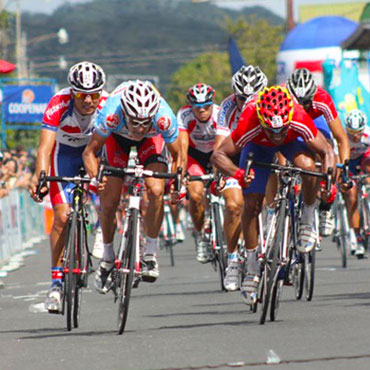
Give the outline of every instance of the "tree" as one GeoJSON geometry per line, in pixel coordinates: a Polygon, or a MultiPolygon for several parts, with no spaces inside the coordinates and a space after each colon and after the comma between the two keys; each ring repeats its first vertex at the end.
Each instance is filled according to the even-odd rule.
{"type": "MultiPolygon", "coordinates": [[[[276,66],[275,61],[277,53],[284,36],[284,30],[282,25],[272,25],[265,20],[251,16],[248,20],[242,17],[234,21],[230,18],[225,18],[224,28],[236,41],[243,57],[246,63],[259,66],[268,77],[270,85],[276,82],[276,66]]],[[[216,90],[216,102],[220,102],[231,93],[231,69],[227,53],[212,52],[201,55],[179,68],[171,77],[171,83],[167,91],[167,99],[172,108],[176,110],[186,103],[185,94],[189,87],[198,82],[203,82],[212,85],[216,90]]]]}

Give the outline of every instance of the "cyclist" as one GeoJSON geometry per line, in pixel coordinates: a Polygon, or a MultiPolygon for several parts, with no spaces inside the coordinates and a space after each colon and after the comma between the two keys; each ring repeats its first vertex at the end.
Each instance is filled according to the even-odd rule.
{"type": "MultiPolygon", "coordinates": [[[[360,166],[361,170],[366,173],[370,173],[370,129],[367,125],[367,117],[363,112],[357,109],[354,109],[346,116],[345,123],[350,145],[351,151],[349,166],[350,172],[355,175],[358,173],[358,166],[360,166]]],[[[352,188],[344,192],[348,211],[348,215],[351,233],[351,248],[352,250],[358,258],[363,258],[365,250],[360,232],[360,217],[357,206],[357,188],[355,183],[352,188]]]]}
{"type": "MultiPolygon", "coordinates": [[[[253,151],[255,160],[270,163],[275,153],[279,151],[297,166],[307,170],[315,170],[314,154],[318,154],[323,162],[323,172],[327,171],[328,167],[334,165],[334,152],[323,136],[317,129],[312,120],[299,104],[295,103],[286,88],[279,86],[272,86],[260,92],[257,99],[255,99],[246,106],[239,119],[238,126],[229,137],[225,138],[218,149],[213,152],[212,159],[213,164],[224,173],[237,179],[244,192],[244,211],[242,217],[243,232],[246,249],[249,250],[247,264],[247,274],[241,286],[242,297],[247,304],[255,303],[259,278],[259,268],[257,260],[258,234],[258,216],[261,211],[266,185],[269,175],[269,170],[261,167],[254,167],[254,171],[247,178],[243,168],[247,154],[253,151]],[[232,158],[243,150],[240,161],[240,169],[232,162],[232,158]],[[298,141],[297,137],[302,137],[304,142],[298,141]]],[[[297,249],[303,253],[308,252],[315,247],[316,234],[313,223],[316,194],[319,183],[314,177],[303,177],[303,207],[297,249]]]]}
{"type": "MultiPolygon", "coordinates": [[[[186,96],[189,104],[181,108],[177,114],[177,118],[179,126],[182,155],[186,159],[187,169],[189,175],[200,175],[205,174],[208,168],[215,141],[217,121],[219,106],[214,103],[215,90],[209,85],[202,83],[198,83],[188,89],[186,96]]],[[[200,181],[194,181],[188,183],[189,203],[189,212],[192,218],[196,233],[196,238],[197,260],[201,263],[206,263],[210,261],[212,257],[207,249],[207,238],[209,234],[206,229],[208,225],[205,219],[204,183],[200,181]]]]}
{"type": "MultiPolygon", "coordinates": [[[[323,134],[333,147],[335,139],[339,152],[339,158],[342,163],[350,157],[350,148],[347,136],[341,122],[333,101],[329,94],[316,83],[310,71],[305,68],[301,68],[294,71],[289,77],[287,81],[286,86],[291,95],[300,103],[311,118],[315,120],[315,125],[323,134]]],[[[334,221],[331,208],[332,204],[322,201],[320,203],[320,234],[323,236],[328,236],[332,234],[334,227],[334,221]]]]}
{"type": "MultiPolygon", "coordinates": [[[[243,66],[232,76],[232,87],[234,92],[221,103],[214,148],[217,149],[221,143],[237,126],[238,120],[244,105],[251,101],[256,94],[267,86],[267,77],[258,66],[247,65],[249,66],[243,66]]],[[[228,265],[224,281],[224,285],[227,290],[232,291],[239,289],[239,267],[237,245],[241,230],[241,216],[243,208],[243,196],[241,188],[235,178],[229,176],[223,188],[222,193],[225,199],[225,209],[224,230],[227,242],[228,250],[228,265]]],[[[233,164],[238,165],[240,155],[236,155],[233,159],[233,164]]]]}
{"type": "MultiPolygon", "coordinates": [[[[109,165],[123,168],[127,167],[131,147],[136,147],[139,162],[146,168],[154,171],[167,172],[167,163],[166,158],[163,154],[166,144],[173,158],[173,171],[181,165],[177,121],[171,109],[152,84],[148,81],[135,80],[123,82],[112,92],[98,117],[94,134],[83,155],[86,168],[90,177],[95,177],[98,172],[98,154],[105,143],[104,156],[109,165]]],[[[120,199],[123,180],[110,176],[107,183],[100,195],[101,201],[101,225],[103,233],[104,249],[103,257],[95,274],[95,287],[101,294],[109,290],[110,282],[109,275],[114,266],[115,253],[113,247],[113,240],[116,227],[115,214],[120,199]]],[[[159,241],[158,237],[163,217],[163,202],[164,180],[151,178],[145,180],[148,198],[148,206],[144,219],[146,234],[146,244],[144,249],[142,277],[144,281],[153,282],[159,277],[159,271],[156,256],[159,241]]]]}
{"type": "MultiPolygon", "coordinates": [[[[45,111],[43,119],[39,146],[38,150],[35,174],[37,178],[42,170],[54,176],[73,176],[78,175],[79,169],[83,166],[82,153],[92,135],[97,112],[101,109],[108,95],[103,89],[106,80],[104,70],[96,64],[85,61],[76,64],[70,68],[68,76],[69,87],[61,90],[52,97],[45,111]]],[[[69,208],[70,195],[67,183],[51,183],[49,191],[54,213],[54,219],[50,236],[51,258],[51,287],[48,292],[45,307],[50,312],[56,313],[61,312],[62,290],[62,276],[61,257],[65,243],[65,234],[69,208]]],[[[31,197],[36,201],[41,201],[36,194],[36,184],[31,190],[31,197]]]]}

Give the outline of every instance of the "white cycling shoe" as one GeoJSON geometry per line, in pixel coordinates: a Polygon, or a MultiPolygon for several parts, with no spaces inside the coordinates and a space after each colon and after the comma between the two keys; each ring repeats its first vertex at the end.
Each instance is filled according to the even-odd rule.
{"type": "Polygon", "coordinates": [[[299,230],[299,239],[296,247],[299,252],[302,253],[307,253],[313,250],[316,244],[317,236],[316,231],[314,225],[305,224],[301,224],[299,230]]]}
{"type": "Polygon", "coordinates": [[[236,262],[232,261],[234,262],[229,262],[229,264],[226,270],[226,274],[224,278],[224,286],[227,291],[235,291],[239,289],[240,288],[239,277],[239,265],[237,260],[236,262]]]}

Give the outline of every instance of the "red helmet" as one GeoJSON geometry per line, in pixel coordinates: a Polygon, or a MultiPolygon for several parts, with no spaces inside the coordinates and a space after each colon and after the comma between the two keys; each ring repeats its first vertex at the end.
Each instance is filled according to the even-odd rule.
{"type": "Polygon", "coordinates": [[[274,86],[270,87],[266,87],[262,92],[260,92],[256,103],[257,113],[261,125],[267,128],[278,130],[290,124],[293,113],[293,101],[287,89],[280,86],[274,86]]]}
{"type": "Polygon", "coordinates": [[[189,89],[186,95],[187,98],[190,104],[195,105],[212,104],[215,94],[215,90],[210,86],[203,83],[197,83],[189,89]]]}

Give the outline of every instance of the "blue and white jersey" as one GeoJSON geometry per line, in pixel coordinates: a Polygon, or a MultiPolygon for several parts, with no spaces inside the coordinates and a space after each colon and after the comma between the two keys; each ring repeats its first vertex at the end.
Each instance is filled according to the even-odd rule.
{"type": "MultiPolygon", "coordinates": [[[[107,137],[114,133],[122,136],[128,139],[138,141],[129,133],[121,106],[120,99],[123,91],[127,86],[127,82],[123,82],[110,94],[103,108],[99,113],[95,125],[95,129],[98,134],[103,137],[107,137]]],[[[161,134],[166,143],[173,143],[177,138],[179,132],[176,117],[167,102],[160,96],[160,106],[158,111],[153,120],[152,125],[145,137],[146,138],[153,137],[161,134]]]]}

